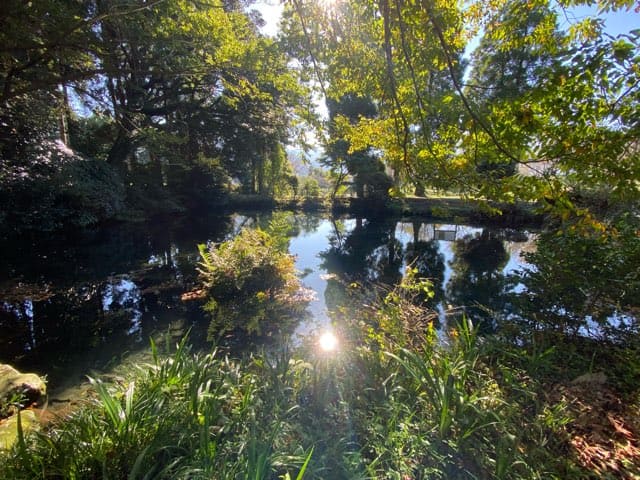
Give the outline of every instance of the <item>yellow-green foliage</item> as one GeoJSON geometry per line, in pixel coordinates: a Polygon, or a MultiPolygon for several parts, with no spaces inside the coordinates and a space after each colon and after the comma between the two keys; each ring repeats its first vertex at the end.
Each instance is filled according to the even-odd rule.
{"type": "Polygon", "coordinates": [[[213,337],[220,333],[239,328],[251,334],[264,334],[281,326],[290,325],[302,315],[308,300],[296,274],[293,256],[286,252],[286,238],[258,229],[244,229],[233,239],[217,245],[199,246],[202,259],[200,271],[208,297],[208,302],[204,307],[213,315],[209,335],[213,337]]]}

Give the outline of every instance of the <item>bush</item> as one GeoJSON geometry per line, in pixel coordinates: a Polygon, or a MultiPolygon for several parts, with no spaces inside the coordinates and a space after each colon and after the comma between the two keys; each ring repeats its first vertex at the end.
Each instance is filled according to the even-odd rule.
{"type": "Polygon", "coordinates": [[[287,253],[287,236],[272,234],[260,229],[251,229],[245,228],[233,239],[219,245],[199,246],[201,256],[200,271],[208,298],[205,308],[213,316],[209,332],[211,338],[230,330],[239,329],[251,334],[263,335],[285,327],[290,327],[303,316],[307,304],[310,299],[309,294],[302,286],[296,274],[294,258],[287,253]]]}
{"type": "Polygon", "coordinates": [[[58,186],[58,194],[54,204],[63,224],[83,227],[94,225],[114,217],[124,208],[125,190],[122,180],[112,167],[102,160],[80,160],[69,164],[62,169],[54,180],[54,184],[58,186]]]}
{"type": "Polygon", "coordinates": [[[47,141],[33,147],[31,151],[32,161],[26,165],[18,165],[7,162],[0,177],[0,217],[4,217],[5,227],[18,232],[24,230],[49,231],[69,227],[87,227],[112,218],[124,208],[124,187],[121,179],[111,166],[102,161],[82,158],[59,141],[47,141]]]}

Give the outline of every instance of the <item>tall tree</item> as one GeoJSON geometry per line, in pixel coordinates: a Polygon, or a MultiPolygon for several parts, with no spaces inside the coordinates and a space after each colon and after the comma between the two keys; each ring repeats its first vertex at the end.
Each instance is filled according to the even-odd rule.
{"type": "Polygon", "coordinates": [[[377,109],[371,100],[354,94],[345,94],[338,102],[331,99],[327,100],[330,121],[329,130],[329,143],[326,148],[328,157],[325,162],[333,170],[345,170],[353,177],[353,185],[358,197],[363,198],[367,197],[381,199],[386,198],[392,183],[385,171],[384,164],[370,146],[353,152],[348,141],[338,135],[334,123],[335,119],[340,115],[342,119],[347,119],[350,124],[357,124],[362,118],[371,119],[377,117],[377,109]]]}
{"type": "MultiPolygon", "coordinates": [[[[264,190],[264,165],[281,144],[287,140],[290,117],[303,92],[287,68],[287,60],[273,40],[260,36],[251,17],[235,2],[207,1],[157,2],[123,17],[112,14],[119,2],[98,1],[98,9],[105,16],[99,27],[103,53],[99,58],[104,74],[93,93],[94,97],[109,99],[111,111],[118,126],[118,133],[108,159],[115,164],[124,162],[139,146],[149,151],[151,160],[166,162],[163,171],[173,170],[172,174],[164,177],[171,179],[183,178],[195,161],[203,155],[209,158],[225,156],[221,164],[232,173],[251,171],[251,180],[246,179],[252,191],[264,190]]],[[[132,0],[121,0],[126,5],[132,0]]]]}
{"type": "MultiPolygon", "coordinates": [[[[291,42],[297,42],[303,63],[311,56],[313,69],[330,99],[354,92],[372,98],[379,112],[375,118],[361,117],[358,123],[337,115],[331,123],[355,152],[372,146],[393,171],[396,187],[435,185],[481,198],[511,201],[518,199],[540,201],[563,217],[574,214],[592,222],[592,214],[575,204],[575,199],[598,190],[608,190],[616,200],[639,199],[638,169],[639,162],[637,110],[640,95],[639,34],[637,30],[614,39],[602,33],[602,18],[589,18],[560,33],[556,26],[556,10],[590,2],[577,0],[552,6],[548,0],[534,0],[525,4],[505,0],[494,2],[407,2],[403,0],[347,1],[319,12],[305,0],[295,0],[292,18],[299,17],[302,29],[289,28],[291,42]],[[477,33],[480,27],[484,28],[483,54],[477,54],[470,88],[464,88],[462,51],[468,38],[477,33]],[[512,176],[516,166],[530,174],[512,176]]],[[[599,1],[601,12],[618,8],[631,8],[633,3],[626,0],[599,1]]]]}
{"type": "MultiPolygon", "coordinates": [[[[526,105],[532,92],[540,86],[546,73],[553,65],[564,41],[557,28],[556,12],[552,11],[547,2],[530,2],[526,4],[515,1],[507,1],[491,19],[479,45],[473,53],[469,80],[466,87],[466,92],[480,115],[489,122],[500,122],[499,112],[523,103],[520,121],[525,124],[529,121],[526,105]],[[504,36],[505,28],[510,32],[508,36],[504,36]],[[498,118],[492,118],[495,111],[498,118]]],[[[491,144],[488,149],[478,143],[477,148],[477,170],[485,176],[487,182],[492,177],[500,177],[514,174],[519,166],[513,157],[502,155],[491,144]]],[[[522,149],[510,142],[510,152],[519,159],[527,148],[526,141],[523,141],[522,149]]]]}

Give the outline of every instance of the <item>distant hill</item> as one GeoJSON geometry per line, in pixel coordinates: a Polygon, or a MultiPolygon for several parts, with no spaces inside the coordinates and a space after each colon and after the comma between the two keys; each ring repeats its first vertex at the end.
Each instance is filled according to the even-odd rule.
{"type": "Polygon", "coordinates": [[[286,150],[288,158],[293,168],[295,174],[299,176],[305,176],[309,175],[310,167],[319,168],[323,168],[319,161],[322,157],[324,153],[320,147],[306,152],[299,148],[289,146],[286,150]]]}

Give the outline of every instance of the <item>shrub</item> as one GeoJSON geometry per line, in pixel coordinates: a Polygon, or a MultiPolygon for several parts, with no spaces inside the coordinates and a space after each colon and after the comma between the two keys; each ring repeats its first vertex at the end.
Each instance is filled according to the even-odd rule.
{"type": "Polygon", "coordinates": [[[310,299],[308,291],[304,290],[296,274],[294,258],[286,252],[287,241],[285,237],[262,230],[245,228],[233,239],[217,245],[199,246],[201,256],[200,271],[208,298],[205,308],[213,316],[209,332],[211,338],[230,330],[239,329],[251,334],[263,335],[284,327],[288,327],[301,318],[310,299]]]}
{"type": "Polygon", "coordinates": [[[124,208],[124,188],[122,180],[112,167],[103,161],[82,158],[59,141],[45,141],[31,149],[32,162],[25,165],[18,165],[0,161],[2,172],[0,176],[0,217],[5,217],[6,225],[15,231],[28,230],[50,231],[66,227],[87,227],[112,218],[124,208]]]}

